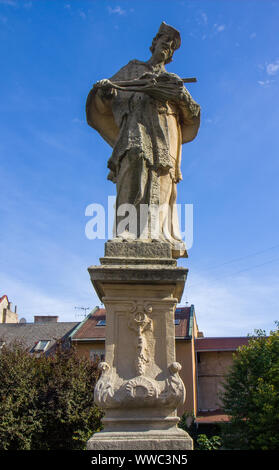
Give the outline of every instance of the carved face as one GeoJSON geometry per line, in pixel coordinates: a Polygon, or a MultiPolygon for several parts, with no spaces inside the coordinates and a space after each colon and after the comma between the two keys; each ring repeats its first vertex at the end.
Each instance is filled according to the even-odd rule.
{"type": "Polygon", "coordinates": [[[169,63],[171,60],[174,52],[173,39],[166,34],[161,34],[163,35],[158,35],[153,42],[151,47],[153,58],[157,60],[159,62],[169,63]]]}

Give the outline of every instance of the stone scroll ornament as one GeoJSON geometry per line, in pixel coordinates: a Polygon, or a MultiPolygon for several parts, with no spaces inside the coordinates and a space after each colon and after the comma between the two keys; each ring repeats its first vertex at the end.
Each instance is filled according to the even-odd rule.
{"type": "Polygon", "coordinates": [[[115,183],[117,191],[116,206],[115,241],[141,239],[162,241],[171,244],[173,258],[187,256],[186,248],[181,236],[176,205],[177,185],[182,178],[181,169],[181,154],[182,144],[192,141],[196,137],[200,123],[200,108],[183,84],[197,80],[193,78],[185,79],[167,71],[164,66],[172,61],[173,54],[181,46],[180,32],[163,22],[152,42],[150,49],[152,56],[148,61],[132,60],[109,79],[100,80],[94,84],[87,98],[86,109],[87,122],[114,148],[107,164],[109,169],[108,179],[115,183]],[[132,205],[136,211],[137,225],[124,224],[127,214],[119,209],[125,204],[132,205]],[[142,216],[141,207],[160,207],[160,213],[156,215],[158,226],[154,234],[153,217],[142,216]]]}
{"type": "Polygon", "coordinates": [[[145,368],[148,361],[147,348],[147,344],[146,339],[144,334],[146,330],[152,330],[152,320],[148,317],[152,312],[152,307],[150,304],[134,302],[134,304],[130,310],[133,315],[129,322],[128,327],[136,331],[137,337],[137,351],[135,363],[136,367],[136,372],[139,376],[144,374],[145,368]]]}
{"type": "Polygon", "coordinates": [[[144,398],[144,406],[148,407],[164,405],[175,410],[178,404],[185,401],[186,394],[184,385],[179,375],[182,366],[177,362],[173,362],[169,367],[169,377],[163,381],[159,381],[143,375],[140,375],[130,380],[124,381],[118,386],[115,385],[112,370],[107,362],[101,362],[98,367],[102,372],[101,376],[95,387],[94,394],[94,400],[97,405],[104,408],[117,408],[122,407],[134,408],[142,406],[144,398]]]}
{"type": "Polygon", "coordinates": [[[146,366],[149,361],[148,356],[148,349],[145,335],[148,330],[152,332],[153,326],[152,318],[148,317],[152,314],[152,305],[147,302],[134,302],[130,310],[131,315],[128,321],[128,325],[136,334],[136,355],[135,364],[136,374],[135,378],[116,384],[115,375],[107,362],[101,362],[98,367],[102,372],[101,376],[96,385],[94,395],[96,403],[103,408],[132,407],[142,406],[142,401],[144,398],[144,406],[165,405],[175,409],[181,401],[185,402],[185,387],[179,375],[182,366],[177,362],[172,362],[168,369],[169,375],[165,380],[159,381],[145,375],[146,366]]]}

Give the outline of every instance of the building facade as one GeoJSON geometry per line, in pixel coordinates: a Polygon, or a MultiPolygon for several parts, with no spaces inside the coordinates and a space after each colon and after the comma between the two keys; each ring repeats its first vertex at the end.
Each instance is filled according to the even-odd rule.
{"type": "MultiPolygon", "coordinates": [[[[239,347],[248,344],[249,337],[205,337],[198,327],[194,306],[176,308],[175,315],[175,330],[176,360],[183,366],[180,375],[186,387],[186,402],[177,409],[179,417],[184,413],[195,416],[198,422],[215,422],[227,419],[222,412],[222,405],[220,394],[223,389],[223,382],[233,362],[233,355],[239,347]]],[[[104,308],[95,307],[82,322],[59,322],[57,316],[34,316],[34,323],[15,323],[1,322],[0,327],[0,348],[16,339],[22,341],[30,353],[38,355],[43,354],[49,355],[55,353],[57,342],[61,341],[69,347],[74,347],[79,355],[87,358],[92,361],[105,360],[106,312],[104,308]]],[[[3,305],[8,306],[8,300],[2,299],[3,305]]]]}
{"type": "Polygon", "coordinates": [[[16,305],[13,312],[12,310],[12,305],[7,296],[8,295],[3,295],[0,299],[0,323],[18,323],[18,319],[17,308],[16,305]]]}
{"type": "Polygon", "coordinates": [[[32,354],[38,355],[43,354],[49,355],[55,353],[58,341],[65,345],[71,346],[70,335],[73,330],[80,324],[76,322],[58,322],[58,317],[49,315],[50,316],[34,316],[34,323],[4,323],[0,324],[0,347],[19,340],[25,348],[32,354]]]}
{"type": "MultiPolygon", "coordinates": [[[[203,333],[198,330],[194,306],[177,308],[175,314],[176,360],[183,366],[180,375],[186,387],[186,402],[178,408],[178,415],[185,413],[196,416],[216,415],[223,419],[224,417],[220,411],[222,404],[219,396],[222,391],[222,384],[233,361],[233,355],[240,346],[248,344],[248,337],[230,338],[212,338],[204,337],[203,333]]],[[[72,332],[70,336],[72,343],[76,347],[78,354],[82,355],[91,360],[104,360],[105,354],[105,342],[106,312],[104,308],[96,307],[72,332]]]]}

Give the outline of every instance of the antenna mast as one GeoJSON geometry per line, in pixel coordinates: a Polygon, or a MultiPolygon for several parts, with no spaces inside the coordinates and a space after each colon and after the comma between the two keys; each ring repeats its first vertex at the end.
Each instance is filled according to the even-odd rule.
{"type": "Polygon", "coordinates": [[[86,313],[87,310],[90,310],[90,307],[81,307],[75,306],[75,308],[74,306],[75,310],[83,310],[83,313],[79,315],[77,314],[74,316],[79,317],[83,317],[85,318],[87,314],[86,313]]]}

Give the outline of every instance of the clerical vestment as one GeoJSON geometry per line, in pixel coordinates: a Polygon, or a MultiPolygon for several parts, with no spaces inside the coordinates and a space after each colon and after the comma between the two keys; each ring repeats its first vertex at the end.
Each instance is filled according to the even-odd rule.
{"type": "MultiPolygon", "coordinates": [[[[156,99],[146,93],[123,91],[117,91],[117,95],[111,101],[111,112],[102,117],[94,103],[94,87],[88,96],[87,105],[87,119],[89,124],[97,130],[113,148],[112,154],[108,161],[108,167],[111,171],[108,179],[116,180],[123,156],[131,149],[137,149],[142,158],[146,161],[148,167],[160,173],[160,170],[164,172],[169,170],[176,183],[181,179],[180,165],[181,151],[181,144],[193,140],[197,133],[199,126],[199,107],[190,96],[188,92],[190,106],[186,106],[184,102],[174,104],[156,99]]],[[[136,60],[132,60],[111,78],[113,82],[136,79],[147,72],[153,72],[152,67],[147,63],[136,60]]]]}

